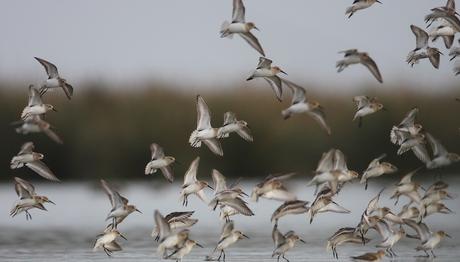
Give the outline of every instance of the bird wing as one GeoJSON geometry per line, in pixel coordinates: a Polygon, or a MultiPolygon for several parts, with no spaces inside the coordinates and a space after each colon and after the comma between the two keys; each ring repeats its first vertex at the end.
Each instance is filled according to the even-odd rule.
{"type": "Polygon", "coordinates": [[[326,121],[326,117],[323,109],[319,107],[307,112],[309,116],[310,116],[320,125],[323,130],[325,130],[328,135],[331,135],[331,129],[326,121]]]}
{"type": "Polygon", "coordinates": [[[30,85],[29,88],[29,95],[28,106],[32,106],[41,105],[43,104],[41,97],[38,90],[32,85],[30,85]]]}
{"type": "Polygon", "coordinates": [[[152,143],[150,146],[151,154],[151,158],[152,160],[159,159],[163,158],[165,155],[162,147],[155,143],[152,143]]]}
{"type": "Polygon", "coordinates": [[[227,237],[232,233],[234,229],[234,225],[233,221],[230,221],[225,223],[222,229],[220,240],[221,238],[221,240],[227,237]]]}
{"type": "Polygon", "coordinates": [[[366,55],[361,59],[361,63],[367,67],[377,80],[381,83],[383,83],[383,80],[380,72],[377,65],[373,59],[371,57],[366,55]]]}
{"type": "Polygon", "coordinates": [[[55,78],[59,77],[58,71],[57,67],[53,64],[52,63],[40,58],[36,57],[34,58],[45,68],[46,72],[50,79],[51,78],[55,78]]]}
{"type": "Polygon", "coordinates": [[[227,198],[219,201],[220,204],[229,206],[237,211],[242,214],[246,216],[250,216],[255,215],[241,198],[237,197],[238,198],[227,198]]]}
{"type": "Polygon", "coordinates": [[[232,21],[234,23],[244,23],[245,21],[245,7],[242,1],[243,0],[233,0],[233,4],[232,21]]]}
{"type": "Polygon", "coordinates": [[[291,104],[295,104],[303,102],[306,100],[306,90],[302,87],[292,82],[285,79],[281,79],[291,90],[293,95],[291,104]]]}
{"type": "Polygon", "coordinates": [[[35,147],[33,142],[27,142],[22,145],[20,150],[18,154],[19,155],[32,153],[35,147]]]}
{"type": "Polygon", "coordinates": [[[357,110],[359,110],[367,106],[370,102],[370,98],[367,96],[355,96],[353,99],[357,107],[357,110]]]}
{"type": "Polygon", "coordinates": [[[251,142],[253,141],[253,137],[252,137],[250,129],[246,126],[241,126],[236,132],[240,137],[247,141],[251,142]]]}
{"type": "Polygon", "coordinates": [[[221,156],[223,156],[223,150],[220,143],[216,138],[211,138],[213,139],[205,139],[201,141],[215,154],[221,156]]]}
{"type": "Polygon", "coordinates": [[[269,69],[271,68],[272,60],[269,59],[264,57],[260,57],[259,60],[259,62],[257,66],[257,69],[263,69],[261,68],[269,69]]]}
{"type": "Polygon", "coordinates": [[[380,160],[386,157],[386,154],[385,153],[383,154],[371,161],[371,162],[368,167],[368,169],[374,168],[378,166],[380,164],[380,160]]]}
{"type": "Polygon", "coordinates": [[[279,101],[283,100],[282,99],[282,84],[281,79],[277,76],[272,76],[268,77],[264,77],[264,78],[270,85],[275,93],[276,96],[279,101]]]}
{"type": "Polygon", "coordinates": [[[184,184],[182,185],[186,186],[196,182],[197,180],[196,176],[197,174],[197,170],[199,166],[200,157],[198,157],[194,159],[190,165],[184,176],[184,184]]]}
{"type": "Polygon", "coordinates": [[[285,242],[285,237],[278,229],[278,227],[276,223],[273,228],[272,234],[272,238],[274,243],[274,247],[276,248],[285,242]]]}
{"type": "Polygon", "coordinates": [[[323,154],[318,164],[318,166],[316,170],[316,172],[321,173],[330,171],[334,168],[334,164],[333,160],[335,152],[335,151],[336,150],[332,149],[327,152],[328,153],[323,153],[323,154]]]}
{"type": "Polygon", "coordinates": [[[211,128],[211,115],[208,107],[204,99],[199,95],[197,97],[197,130],[200,130],[207,129],[211,128]]]}
{"type": "Polygon", "coordinates": [[[428,152],[425,145],[420,143],[417,144],[411,148],[412,151],[417,158],[425,164],[429,163],[431,160],[428,152]]]}
{"type": "Polygon", "coordinates": [[[176,221],[180,221],[191,217],[193,215],[194,211],[187,211],[183,212],[172,212],[165,216],[165,220],[169,223],[176,221]]]}
{"type": "Polygon", "coordinates": [[[215,169],[213,169],[212,172],[212,177],[214,184],[215,195],[216,194],[217,194],[224,190],[227,190],[227,187],[226,180],[222,173],[215,169]]]}
{"type": "Polygon", "coordinates": [[[399,126],[413,126],[415,123],[416,118],[418,114],[419,110],[417,107],[415,107],[407,113],[403,120],[400,122],[399,126]]]}
{"type": "Polygon", "coordinates": [[[423,48],[427,46],[429,37],[427,32],[424,30],[414,25],[411,25],[410,27],[416,38],[416,47],[415,51],[423,48]]]}
{"type": "Polygon", "coordinates": [[[172,166],[164,166],[166,167],[161,167],[160,169],[163,175],[168,181],[168,182],[172,183],[174,180],[174,173],[171,167],[172,166]]]}
{"type": "Polygon", "coordinates": [[[250,32],[247,32],[243,33],[239,33],[240,36],[251,46],[260,54],[263,56],[265,56],[264,50],[263,49],[260,43],[256,37],[250,32]]]}
{"type": "Polygon", "coordinates": [[[229,124],[236,123],[237,121],[237,119],[235,113],[229,111],[224,114],[224,123],[223,125],[225,126],[229,124]]]}
{"type": "Polygon", "coordinates": [[[63,142],[61,138],[50,128],[46,128],[44,129],[43,130],[43,131],[50,139],[59,144],[63,144],[63,142]]]}
{"type": "Polygon", "coordinates": [[[161,239],[163,239],[171,234],[171,230],[169,225],[165,219],[158,210],[155,210],[154,213],[154,218],[156,225],[159,230],[158,230],[160,238],[161,239]]]}
{"type": "Polygon", "coordinates": [[[111,203],[113,209],[116,209],[120,207],[124,206],[125,202],[127,202],[127,199],[121,196],[109,183],[102,179],[101,180],[101,184],[105,192],[108,196],[111,203]]]}
{"type": "Polygon", "coordinates": [[[348,170],[348,168],[346,162],[346,158],[342,151],[337,149],[336,149],[334,153],[334,169],[332,170],[348,170]]]}
{"type": "Polygon", "coordinates": [[[18,177],[16,177],[14,178],[15,182],[15,190],[20,199],[25,199],[30,198],[35,195],[36,195],[34,186],[29,182],[18,177]]]}
{"type": "Polygon", "coordinates": [[[455,0],[448,0],[446,4],[446,8],[449,10],[453,10],[457,9],[455,7],[455,0]]]}
{"type": "Polygon", "coordinates": [[[421,167],[418,168],[408,173],[400,180],[399,184],[407,184],[411,183],[412,176],[416,174],[421,168],[421,167]]]}
{"type": "Polygon", "coordinates": [[[437,69],[439,68],[440,60],[440,55],[441,53],[435,48],[429,48],[430,52],[427,52],[427,55],[431,64],[437,69]]]}
{"type": "Polygon", "coordinates": [[[444,146],[438,141],[440,140],[435,139],[431,134],[427,132],[426,135],[426,137],[432,149],[433,153],[434,156],[436,157],[448,154],[448,153],[444,146]]]}
{"type": "Polygon", "coordinates": [[[39,160],[35,160],[35,161],[27,163],[25,165],[32,170],[41,176],[49,180],[56,181],[60,181],[54,174],[43,162],[39,160]]]}
{"type": "Polygon", "coordinates": [[[72,96],[74,91],[73,90],[73,86],[67,83],[63,83],[65,84],[62,87],[62,88],[66,95],[69,100],[70,100],[72,96]]]}
{"type": "Polygon", "coordinates": [[[403,219],[403,222],[410,227],[415,230],[422,243],[429,239],[431,235],[431,231],[430,230],[426,224],[422,222],[418,223],[413,220],[409,219],[403,219]]]}

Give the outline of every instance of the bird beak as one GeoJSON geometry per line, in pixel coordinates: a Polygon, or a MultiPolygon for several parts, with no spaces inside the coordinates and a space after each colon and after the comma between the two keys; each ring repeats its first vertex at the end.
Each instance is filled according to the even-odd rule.
{"type": "Polygon", "coordinates": [[[306,241],[302,239],[299,239],[300,242],[301,240],[301,242],[306,244],[306,241]]]}
{"type": "Polygon", "coordinates": [[[445,196],[449,199],[453,199],[454,197],[450,194],[449,193],[445,196]]]}
{"type": "Polygon", "coordinates": [[[285,71],[281,70],[280,71],[280,72],[286,75],[288,75],[285,71]]]}
{"type": "Polygon", "coordinates": [[[53,201],[49,200],[45,201],[54,205],[56,205],[53,201]]]}
{"type": "Polygon", "coordinates": [[[378,0],[376,0],[376,2],[381,4],[383,3],[378,0]]]}
{"type": "Polygon", "coordinates": [[[445,210],[449,213],[454,213],[452,210],[447,207],[444,207],[445,210]]]}
{"type": "Polygon", "coordinates": [[[121,234],[120,233],[120,237],[126,240],[127,240],[127,238],[121,234]]]}
{"type": "Polygon", "coordinates": [[[260,29],[254,26],[253,29],[258,30],[256,31],[260,31],[260,29]]]}
{"type": "Polygon", "coordinates": [[[54,106],[52,109],[54,112],[58,112],[56,108],[55,110],[54,106]]]}
{"type": "Polygon", "coordinates": [[[195,243],[195,245],[201,248],[204,248],[201,244],[197,243],[195,243]]]}
{"type": "Polygon", "coordinates": [[[451,238],[453,238],[448,234],[446,232],[446,237],[451,238]]]}
{"type": "Polygon", "coordinates": [[[249,237],[247,235],[243,234],[242,235],[243,237],[249,239],[249,237]]]}
{"type": "Polygon", "coordinates": [[[143,214],[140,210],[136,209],[134,210],[138,212],[142,214],[143,214]]]}
{"type": "Polygon", "coordinates": [[[206,186],[208,187],[213,190],[215,189],[211,186],[209,185],[208,185],[206,186]]]}

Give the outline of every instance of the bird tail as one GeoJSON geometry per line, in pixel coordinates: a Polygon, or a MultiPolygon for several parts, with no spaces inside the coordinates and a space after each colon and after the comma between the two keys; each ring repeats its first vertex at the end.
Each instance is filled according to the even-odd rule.
{"type": "Polygon", "coordinates": [[[288,110],[283,110],[281,114],[282,114],[284,120],[285,118],[285,120],[289,118],[290,118],[291,114],[288,110]]]}
{"type": "Polygon", "coordinates": [[[331,251],[332,250],[332,246],[330,241],[327,241],[326,249],[327,251],[331,251]]]}
{"type": "Polygon", "coordinates": [[[354,8],[355,7],[351,6],[346,9],[346,13],[344,14],[349,15],[348,18],[350,18],[354,13],[354,8]]]}
{"type": "Polygon", "coordinates": [[[226,38],[224,37],[232,38],[233,36],[228,29],[230,25],[231,24],[227,21],[224,21],[221,26],[221,31],[220,29],[221,37],[222,38],[226,38]]]}

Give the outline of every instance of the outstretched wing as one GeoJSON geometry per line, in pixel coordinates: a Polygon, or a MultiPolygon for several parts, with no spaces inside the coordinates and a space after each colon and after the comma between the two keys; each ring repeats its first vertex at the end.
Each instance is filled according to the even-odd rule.
{"type": "Polygon", "coordinates": [[[244,23],[245,21],[245,7],[242,1],[243,0],[233,0],[233,4],[232,21],[234,23],[244,23]]]}
{"type": "Polygon", "coordinates": [[[199,95],[197,97],[197,130],[202,130],[211,128],[211,117],[209,109],[204,99],[199,95]]]}
{"type": "Polygon", "coordinates": [[[50,78],[55,78],[59,77],[58,71],[57,67],[53,64],[52,63],[40,58],[36,57],[34,57],[45,69],[47,74],[49,77],[50,78]]]}

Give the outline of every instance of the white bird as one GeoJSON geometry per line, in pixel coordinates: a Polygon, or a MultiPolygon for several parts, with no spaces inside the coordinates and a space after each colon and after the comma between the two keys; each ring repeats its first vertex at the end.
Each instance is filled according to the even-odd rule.
{"type": "Polygon", "coordinates": [[[236,133],[242,138],[247,141],[252,142],[253,138],[247,122],[242,120],[237,120],[235,113],[231,112],[226,112],[224,115],[224,122],[223,126],[218,129],[217,139],[218,138],[225,138],[229,137],[230,133],[236,132],[234,133],[236,133]]]}
{"type": "MultiPolygon", "coordinates": [[[[164,217],[165,220],[168,224],[171,230],[175,230],[184,229],[188,228],[194,225],[198,222],[198,219],[191,218],[192,214],[193,216],[194,211],[187,211],[185,212],[174,212],[170,213],[164,217]]],[[[160,240],[160,236],[159,227],[155,226],[151,234],[151,236],[155,238],[156,242],[160,240]]]]}
{"type": "Polygon", "coordinates": [[[294,231],[289,231],[285,234],[283,234],[278,230],[278,226],[279,225],[275,224],[272,233],[272,237],[274,244],[275,249],[274,250],[272,254],[272,258],[273,257],[277,256],[277,261],[279,261],[281,257],[288,262],[289,260],[285,258],[285,253],[294,248],[295,245],[297,241],[299,241],[303,243],[307,243],[305,241],[301,239],[298,235],[296,235],[294,231]]]}
{"type": "Polygon", "coordinates": [[[111,256],[112,252],[122,250],[121,246],[116,242],[117,237],[120,237],[126,240],[127,240],[117,229],[113,228],[114,229],[106,229],[105,232],[97,236],[97,239],[94,244],[93,251],[94,252],[102,248],[107,255],[107,256],[111,256]]]}
{"type": "Polygon", "coordinates": [[[426,224],[421,222],[419,223],[409,219],[404,219],[404,223],[413,229],[418,234],[414,236],[410,235],[406,235],[409,237],[419,239],[421,242],[421,244],[415,248],[418,251],[423,250],[428,258],[430,256],[427,251],[430,251],[433,257],[436,257],[433,250],[436,248],[444,237],[452,237],[443,231],[431,232],[431,231],[426,224]]]}
{"type": "Polygon", "coordinates": [[[369,243],[370,239],[359,236],[356,231],[356,228],[352,227],[344,227],[346,228],[341,228],[330,237],[327,242],[327,251],[331,250],[333,253],[333,257],[337,259],[338,259],[337,246],[345,244],[345,243],[364,244],[369,243]]]}
{"type": "Polygon", "coordinates": [[[21,149],[17,155],[12,158],[10,165],[11,169],[15,169],[20,168],[25,166],[44,178],[53,181],[60,181],[50,169],[46,165],[46,164],[41,161],[44,157],[44,155],[40,153],[33,152],[35,147],[33,142],[25,142],[21,147],[21,149]]]}
{"type": "Polygon", "coordinates": [[[160,243],[157,248],[157,253],[160,254],[164,259],[166,256],[166,252],[169,250],[176,250],[182,248],[189,236],[189,229],[183,229],[177,232],[173,232],[170,227],[170,226],[166,220],[157,209],[154,212],[154,218],[156,226],[159,232],[159,241],[160,243]]]}
{"type": "Polygon", "coordinates": [[[378,101],[377,98],[371,98],[367,96],[355,96],[353,99],[357,107],[357,111],[353,117],[353,121],[354,121],[359,118],[359,122],[358,126],[361,127],[362,125],[362,118],[366,116],[377,112],[381,110],[385,110],[383,104],[378,101]]]}
{"type": "Polygon", "coordinates": [[[61,138],[53,131],[51,124],[50,124],[42,119],[41,119],[40,115],[31,115],[22,120],[12,123],[12,125],[21,125],[15,129],[16,132],[20,134],[26,135],[30,133],[43,133],[49,137],[50,139],[59,144],[63,144],[63,142],[61,138]]]}
{"type": "Polygon", "coordinates": [[[276,209],[273,213],[271,217],[271,222],[277,224],[280,218],[287,215],[300,214],[308,213],[309,209],[310,208],[306,206],[310,203],[307,201],[298,200],[295,200],[291,201],[287,201],[285,202],[276,209]]]}
{"type": "Polygon", "coordinates": [[[165,156],[164,152],[162,147],[155,143],[152,143],[150,147],[151,151],[151,161],[146,165],[145,169],[145,173],[146,175],[155,173],[159,168],[162,172],[164,177],[171,183],[174,181],[174,174],[171,168],[171,165],[175,162],[175,158],[170,156],[165,156]]]}
{"type": "Polygon", "coordinates": [[[365,183],[365,189],[367,190],[368,183],[368,179],[378,177],[385,174],[390,174],[394,173],[398,170],[397,167],[390,163],[386,162],[380,162],[382,159],[386,157],[386,154],[382,154],[382,155],[378,157],[371,161],[367,168],[362,175],[360,183],[362,184],[365,183]]]}
{"type": "Polygon", "coordinates": [[[361,64],[367,67],[374,77],[381,83],[383,83],[383,80],[380,72],[377,65],[373,59],[367,54],[369,53],[361,52],[360,52],[356,49],[349,49],[344,51],[338,52],[340,53],[344,53],[344,60],[339,60],[336,64],[337,69],[338,67],[338,72],[342,72],[344,69],[350,65],[357,64],[361,64]]]}
{"type": "Polygon", "coordinates": [[[24,120],[31,116],[39,115],[43,115],[49,111],[58,111],[52,105],[48,104],[44,104],[42,100],[38,90],[32,85],[30,85],[29,88],[29,95],[28,104],[23,110],[21,114],[21,118],[24,120]]]}
{"type": "Polygon", "coordinates": [[[217,138],[218,129],[211,126],[211,114],[209,109],[204,99],[199,95],[197,97],[197,128],[192,132],[190,136],[189,141],[192,147],[201,147],[201,141],[216,155],[223,156],[223,151],[220,143],[217,138]]]}
{"type": "Polygon", "coordinates": [[[253,22],[245,22],[245,7],[242,0],[233,0],[232,22],[224,21],[221,27],[221,38],[227,37],[232,38],[234,34],[238,34],[240,36],[252,47],[263,56],[265,56],[264,50],[258,40],[251,32],[252,29],[259,30],[253,22]]]}
{"type": "Polygon", "coordinates": [[[48,80],[44,81],[43,85],[40,90],[40,95],[43,95],[49,89],[58,88],[62,88],[62,89],[65,93],[68,99],[70,100],[73,94],[73,88],[70,84],[69,85],[65,79],[60,77],[58,71],[57,67],[52,63],[40,58],[36,57],[35,58],[45,69],[48,76],[48,80]]]}
{"type": "Polygon", "coordinates": [[[240,240],[245,238],[249,239],[249,237],[244,234],[240,231],[234,229],[234,223],[233,221],[229,221],[224,224],[221,235],[220,239],[216,247],[213,251],[211,255],[206,257],[206,261],[210,261],[214,259],[212,259],[212,255],[217,251],[219,251],[219,256],[217,259],[219,262],[222,257],[224,262],[225,260],[226,255],[225,253],[225,249],[234,244],[240,240]]]}
{"type": "Polygon", "coordinates": [[[359,10],[365,9],[370,7],[371,6],[375,3],[379,3],[382,4],[379,0],[354,0],[352,6],[348,7],[345,14],[350,16],[347,17],[350,18],[353,14],[359,10]]]}
{"type": "Polygon", "coordinates": [[[183,244],[183,246],[177,249],[169,255],[164,258],[167,259],[172,259],[177,261],[175,262],[179,262],[182,261],[183,257],[185,256],[191,252],[194,246],[199,246],[197,247],[203,248],[203,246],[195,241],[196,240],[187,239],[183,244]]]}
{"type": "Polygon", "coordinates": [[[194,194],[204,202],[208,204],[207,198],[204,192],[204,188],[207,187],[214,189],[205,181],[197,180],[197,172],[199,165],[200,157],[196,157],[192,162],[189,167],[184,176],[184,182],[182,186],[182,189],[180,193],[180,200],[184,206],[188,206],[188,195],[194,194]]]}
{"type": "Polygon", "coordinates": [[[326,117],[324,112],[324,108],[316,101],[307,101],[305,94],[306,92],[304,88],[293,83],[287,80],[283,79],[282,81],[291,89],[293,95],[290,107],[282,111],[282,115],[284,119],[288,119],[291,115],[296,114],[300,114],[305,113],[314,119],[330,136],[331,130],[329,126],[326,121],[326,117]]]}
{"type": "Polygon", "coordinates": [[[251,197],[252,201],[257,202],[259,198],[263,198],[276,200],[281,201],[293,201],[298,199],[295,194],[291,192],[284,186],[283,181],[295,175],[295,173],[288,173],[290,174],[278,175],[271,175],[267,176],[264,180],[255,186],[252,191],[251,197]]]}
{"type": "Polygon", "coordinates": [[[275,93],[276,96],[279,101],[282,101],[282,79],[276,74],[282,73],[287,75],[287,73],[283,71],[280,67],[276,66],[272,66],[272,60],[264,57],[260,57],[259,62],[256,69],[251,76],[245,80],[249,81],[255,78],[262,78],[266,80],[270,85],[275,93]]]}
{"type": "Polygon", "coordinates": [[[29,182],[18,177],[15,177],[15,190],[20,199],[15,202],[13,207],[10,212],[10,216],[14,217],[18,214],[25,212],[26,216],[26,220],[32,219],[32,217],[28,210],[35,208],[43,210],[47,210],[43,204],[48,203],[56,204],[47,198],[49,197],[37,195],[35,191],[35,188],[32,183],[29,182]]]}
{"type": "Polygon", "coordinates": [[[426,166],[428,169],[432,169],[449,166],[450,165],[459,161],[460,161],[460,155],[459,155],[455,153],[448,152],[442,144],[429,133],[426,133],[426,137],[432,149],[433,153],[433,157],[430,162],[427,163],[426,166]]]}
{"type": "Polygon", "coordinates": [[[422,59],[428,58],[434,68],[439,69],[440,58],[441,52],[436,48],[428,46],[428,41],[430,37],[434,37],[437,35],[430,32],[430,35],[424,30],[412,24],[410,27],[416,38],[416,48],[410,52],[407,57],[406,62],[413,66],[417,63],[422,59]],[[421,53],[417,51],[422,50],[421,53]]]}

